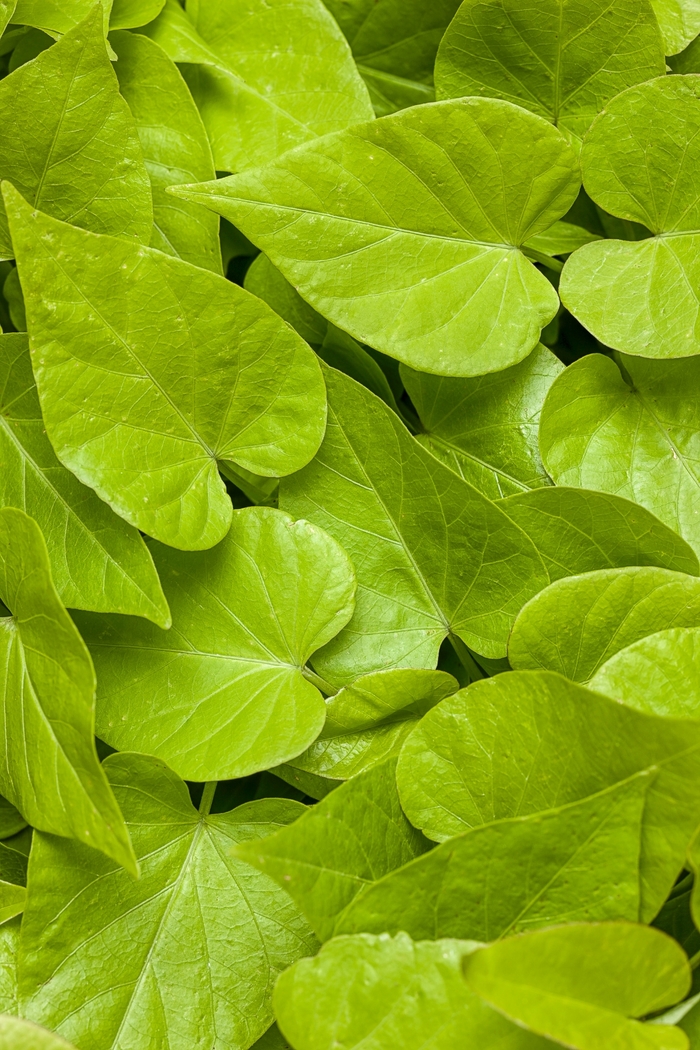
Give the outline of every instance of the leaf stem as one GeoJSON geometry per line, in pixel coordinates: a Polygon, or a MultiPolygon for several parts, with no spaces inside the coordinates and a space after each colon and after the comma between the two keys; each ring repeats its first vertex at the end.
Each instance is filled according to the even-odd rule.
{"type": "Polygon", "coordinates": [[[457,636],[450,634],[449,639],[451,645],[460,662],[469,675],[471,681],[480,680],[487,677],[484,672],[475,661],[464,642],[457,636]]]}
{"type": "Polygon", "coordinates": [[[327,682],[307,665],[302,670],[303,677],[317,688],[321,692],[326,696],[331,696],[338,692],[338,689],[334,687],[327,682]]]}
{"type": "Polygon", "coordinates": [[[205,783],[199,807],[199,813],[204,816],[209,814],[218,782],[216,781],[211,781],[205,783]]]}
{"type": "Polygon", "coordinates": [[[562,261],[528,246],[523,246],[521,250],[525,256],[531,260],[539,263],[552,271],[559,273],[562,271],[564,265],[562,261]]]}

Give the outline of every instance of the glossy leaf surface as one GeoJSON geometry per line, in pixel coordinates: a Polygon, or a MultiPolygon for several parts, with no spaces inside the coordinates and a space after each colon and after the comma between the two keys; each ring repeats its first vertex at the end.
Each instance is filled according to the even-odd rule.
{"type": "Polygon", "coordinates": [[[91,0],[40,0],[17,0],[13,18],[16,23],[41,29],[50,35],[67,34],[80,22],[99,11],[102,17],[99,24],[103,32],[107,30],[113,0],[100,0],[99,4],[91,0]]]}
{"type": "Polygon", "coordinates": [[[700,5],[697,0],[652,0],[653,8],[661,29],[667,55],[675,55],[689,45],[697,36],[700,31],[700,5]]]}
{"type": "Polygon", "coordinates": [[[115,30],[144,26],[157,17],[164,5],[164,0],[112,0],[110,23],[110,29],[115,30]]]}
{"type": "Polygon", "coordinates": [[[228,536],[211,551],[190,555],[153,544],[152,550],[173,614],[173,627],[166,633],[130,618],[81,618],[80,624],[96,664],[98,674],[97,733],[118,750],[134,750],[147,739],[149,751],[166,761],[178,774],[197,781],[242,777],[295,757],[318,736],[325,718],[325,706],[317,688],[304,678],[303,667],[315,650],[330,640],[348,621],[353,612],[355,580],[350,561],[340,546],[319,528],[270,508],[257,507],[236,511],[228,536]]]}
{"type": "Polygon", "coordinates": [[[220,277],[149,248],[139,248],[124,240],[102,238],[33,212],[17,194],[7,190],[22,283],[31,300],[28,317],[34,370],[47,432],[60,460],[130,523],[163,542],[189,550],[214,546],[229,530],[232,508],[216,466],[219,459],[231,460],[256,473],[279,475],[296,470],[311,458],[320,443],[325,423],[323,380],[312,351],[262,302],[220,277]],[[143,426],[144,404],[148,404],[149,428],[143,426]]]}
{"type": "Polygon", "coordinates": [[[700,692],[698,687],[700,666],[700,628],[675,628],[652,634],[621,650],[599,668],[590,683],[590,687],[637,709],[674,718],[687,718],[700,719],[700,692]]]}
{"type": "Polygon", "coordinates": [[[296,149],[268,167],[177,192],[224,215],[261,248],[310,304],[353,337],[416,368],[443,375],[466,376],[498,371],[525,358],[538,343],[540,331],[557,313],[556,291],[519,249],[530,237],[545,230],[572,205],[579,187],[576,156],[561,134],[544,120],[498,99],[465,99],[412,108],[296,149]]]}

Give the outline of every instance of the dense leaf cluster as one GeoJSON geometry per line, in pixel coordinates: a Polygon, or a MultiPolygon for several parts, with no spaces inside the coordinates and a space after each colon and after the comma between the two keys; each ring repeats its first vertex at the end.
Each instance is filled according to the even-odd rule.
{"type": "Polygon", "coordinates": [[[700,3],[692,0],[130,0],[0,0],[0,1050],[548,1050],[699,1050],[700,1041],[700,571],[700,3]]]}

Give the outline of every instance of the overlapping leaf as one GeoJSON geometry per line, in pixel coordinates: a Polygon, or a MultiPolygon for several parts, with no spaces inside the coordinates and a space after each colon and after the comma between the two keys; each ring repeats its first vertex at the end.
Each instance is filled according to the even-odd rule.
{"type": "Polygon", "coordinates": [[[268,161],[299,144],[370,118],[373,113],[367,90],[356,69],[347,42],[321,0],[198,0],[187,3],[185,12],[176,0],[167,0],[161,16],[146,30],[176,62],[191,64],[186,76],[211,140],[216,166],[220,171],[235,171],[268,161]]]}
{"type": "Polygon", "coordinates": [[[68,34],[74,27],[91,14],[99,11],[101,28],[107,31],[113,0],[100,0],[96,5],[95,0],[17,0],[13,18],[16,23],[34,27],[52,34],[68,34]]]}
{"type": "Polygon", "coordinates": [[[0,1016],[0,1045],[10,1047],[14,1050],[76,1050],[73,1046],[58,1036],[42,1027],[16,1017],[8,1016],[0,1016]]]}
{"type": "Polygon", "coordinates": [[[353,337],[413,367],[442,375],[471,376],[500,370],[523,360],[538,343],[540,331],[556,314],[559,300],[551,284],[520,249],[533,235],[544,231],[573,204],[580,184],[575,154],[562,135],[545,120],[501,100],[471,98],[416,107],[297,148],[265,168],[176,192],[225,215],[260,247],[313,307],[353,337]]]}
{"type": "Polygon", "coordinates": [[[4,507],[0,512],[0,597],[12,615],[0,620],[2,665],[2,718],[0,722],[0,790],[34,827],[62,836],[74,837],[106,854],[135,872],[133,851],[116,802],[98,760],[94,743],[94,672],[88,652],[53,587],[47,550],[37,524],[22,511],[4,507]]]}
{"type": "Polygon", "coordinates": [[[263,799],[227,813],[210,815],[193,809],[185,785],[158,760],[135,755],[114,755],[104,763],[125,815],[142,868],[140,882],[79,845],[41,835],[32,855],[29,899],[22,926],[20,974],[23,1015],[48,1026],[86,1050],[148,1050],[156,1043],[179,1050],[219,1045],[224,1050],[245,1050],[272,1023],[271,996],[276,975],[293,961],[315,950],[315,938],[291,901],[271,880],[231,857],[234,844],[263,837],[296,817],[304,808],[291,800],[263,799]]]}
{"type": "Polygon", "coordinates": [[[179,774],[195,781],[241,777],[283,762],[301,753],[318,735],[325,720],[325,706],[319,690],[305,678],[303,668],[314,651],[334,637],[353,614],[355,579],[348,557],[332,538],[316,527],[270,508],[256,507],[235,512],[229,535],[211,551],[190,555],[154,544],[152,550],[172,612],[173,627],[166,633],[129,617],[82,617],[79,621],[98,670],[97,731],[100,737],[119,750],[136,750],[147,741],[149,752],[165,760],[179,774]]]}
{"type": "Polygon", "coordinates": [[[697,36],[700,31],[700,5],[697,0],[651,0],[654,11],[662,32],[666,53],[670,55],[675,55],[689,45],[697,36]]]}
{"type": "Polygon", "coordinates": [[[436,91],[439,99],[478,94],[501,98],[524,107],[548,119],[572,139],[580,139],[600,111],[622,90],[665,73],[664,46],[650,0],[589,0],[580,6],[561,0],[546,0],[527,6],[516,0],[464,0],[441,42],[435,66],[436,91]]]}
{"type": "MultiPolygon", "coordinates": [[[[90,3],[86,8],[87,17],[56,44],[0,82],[0,124],[4,130],[0,144],[0,178],[9,180],[36,207],[75,225],[106,234],[125,235],[149,243],[153,219],[150,186],[133,117],[119,90],[107,53],[103,34],[101,8],[90,3]]],[[[4,207],[0,204],[0,258],[14,257],[4,207]]]]}
{"type": "Polygon", "coordinates": [[[559,291],[565,305],[601,342],[620,351],[651,358],[681,358],[700,353],[700,332],[698,328],[698,245],[700,241],[700,198],[697,181],[700,158],[700,78],[692,75],[659,78],[628,90],[612,100],[591,128],[582,149],[581,160],[585,189],[597,204],[614,215],[643,224],[654,235],[640,241],[596,241],[576,251],[565,264],[559,291]]]}
{"type": "Polygon", "coordinates": [[[591,680],[590,687],[637,709],[671,717],[700,719],[700,628],[675,628],[652,634],[619,651],[601,666],[591,680]]]}
{"type": "Polygon", "coordinates": [[[325,425],[325,397],[320,369],[310,348],[261,301],[214,274],[126,240],[96,236],[32,211],[20,196],[5,187],[22,282],[26,294],[32,362],[47,433],[59,459],[131,524],[166,543],[186,549],[210,548],[226,534],[233,510],[217,468],[217,460],[230,460],[255,473],[278,476],[298,469],[311,458],[319,445],[325,425]]]}

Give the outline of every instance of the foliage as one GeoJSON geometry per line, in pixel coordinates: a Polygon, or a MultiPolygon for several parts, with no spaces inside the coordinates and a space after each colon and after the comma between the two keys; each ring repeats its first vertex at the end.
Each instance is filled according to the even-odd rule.
{"type": "Polygon", "coordinates": [[[0,1050],[574,1050],[700,1050],[700,191],[700,0],[433,0],[0,0],[0,1050]]]}

